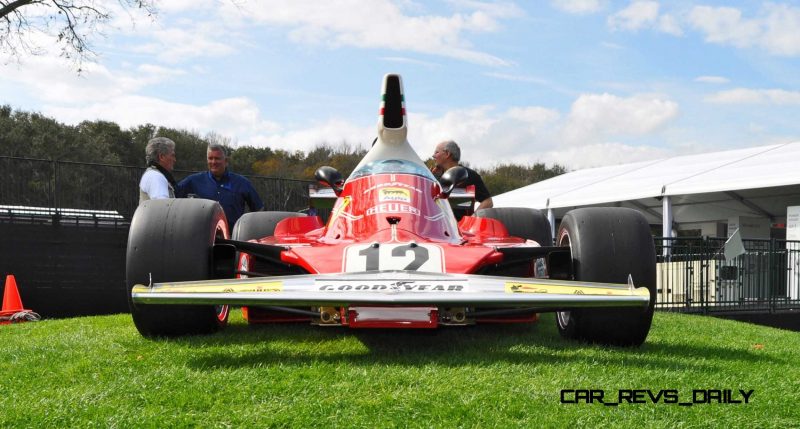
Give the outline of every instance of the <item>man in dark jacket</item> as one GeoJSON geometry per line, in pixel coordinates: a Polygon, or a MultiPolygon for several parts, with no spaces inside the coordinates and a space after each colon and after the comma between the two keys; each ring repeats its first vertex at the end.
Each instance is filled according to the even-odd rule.
{"type": "Polygon", "coordinates": [[[207,151],[207,162],[209,170],[206,172],[196,173],[187,177],[178,183],[176,193],[177,197],[186,197],[192,194],[197,197],[218,201],[224,210],[228,223],[229,229],[232,230],[236,222],[245,212],[245,204],[251,212],[263,210],[264,205],[258,194],[249,180],[241,175],[227,171],[228,160],[224,147],[217,144],[209,144],[207,151]]]}
{"type": "MultiPolygon", "coordinates": [[[[436,165],[432,169],[433,174],[438,177],[451,167],[459,165],[461,153],[459,146],[453,140],[447,140],[437,144],[432,157],[436,165]]],[[[493,202],[490,194],[480,175],[475,170],[465,167],[468,172],[468,177],[466,181],[462,186],[475,185],[475,198],[479,203],[477,210],[493,207],[493,202]]],[[[472,214],[471,210],[465,214],[472,214]]],[[[459,213],[455,213],[460,219],[459,213]]]]}

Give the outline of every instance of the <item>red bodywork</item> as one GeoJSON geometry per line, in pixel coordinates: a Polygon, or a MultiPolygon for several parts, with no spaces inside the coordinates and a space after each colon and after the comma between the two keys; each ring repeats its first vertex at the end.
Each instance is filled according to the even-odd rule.
{"type": "MultiPolygon", "coordinates": [[[[510,236],[502,223],[494,219],[465,216],[457,225],[448,201],[439,197],[441,190],[440,184],[426,171],[416,173],[375,173],[349,179],[335,204],[326,226],[319,217],[291,217],[278,222],[274,235],[257,241],[263,244],[288,246],[281,254],[282,262],[303,268],[309,275],[378,270],[415,270],[430,272],[474,274],[481,268],[502,262],[503,256],[496,248],[522,245],[526,240],[510,236]],[[425,255],[419,256],[420,248],[425,248],[425,255]]],[[[400,327],[433,328],[438,326],[439,315],[436,305],[425,307],[403,307],[343,308],[331,309],[340,324],[352,327],[400,327]],[[357,317],[368,312],[370,317],[357,317]]],[[[245,316],[251,323],[293,321],[308,321],[308,317],[264,310],[256,307],[245,307],[245,316]]],[[[477,319],[476,322],[536,321],[536,314],[522,317],[498,317],[477,319]]],[[[242,253],[239,269],[252,270],[257,262],[246,253],[242,253]]],[[[529,271],[524,275],[533,276],[532,262],[529,271]]]]}

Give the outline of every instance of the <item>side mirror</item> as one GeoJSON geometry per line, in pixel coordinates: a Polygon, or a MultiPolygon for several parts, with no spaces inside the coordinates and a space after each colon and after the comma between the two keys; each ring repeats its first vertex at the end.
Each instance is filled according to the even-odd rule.
{"type": "Polygon", "coordinates": [[[329,166],[322,166],[315,171],[315,179],[320,182],[326,184],[332,188],[337,197],[343,192],[344,180],[340,172],[334,168],[329,166]]]}
{"type": "Polygon", "coordinates": [[[442,186],[442,190],[439,196],[441,198],[448,198],[453,189],[467,180],[469,174],[465,167],[461,166],[454,166],[443,173],[439,181],[442,186]]]}

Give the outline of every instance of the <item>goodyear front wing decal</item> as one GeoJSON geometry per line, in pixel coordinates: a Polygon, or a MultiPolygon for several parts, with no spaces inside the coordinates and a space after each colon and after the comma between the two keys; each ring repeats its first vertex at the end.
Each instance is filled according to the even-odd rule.
{"type": "Polygon", "coordinates": [[[137,304],[193,304],[346,306],[360,304],[393,305],[489,306],[523,306],[564,309],[587,307],[621,306],[646,307],[651,297],[647,288],[635,288],[634,285],[559,281],[543,279],[498,277],[405,271],[380,271],[360,273],[345,273],[333,275],[310,275],[165,283],[156,283],[151,286],[137,285],[132,289],[132,301],[137,304]]]}

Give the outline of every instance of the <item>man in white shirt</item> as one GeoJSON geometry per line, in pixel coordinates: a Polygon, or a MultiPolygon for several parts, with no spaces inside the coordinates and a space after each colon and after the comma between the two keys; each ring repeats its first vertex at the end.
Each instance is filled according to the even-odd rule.
{"type": "Polygon", "coordinates": [[[175,198],[174,190],[176,183],[172,173],[176,162],[175,143],[171,139],[164,137],[155,137],[148,142],[145,150],[148,167],[140,180],[140,203],[150,199],[175,198]]]}

